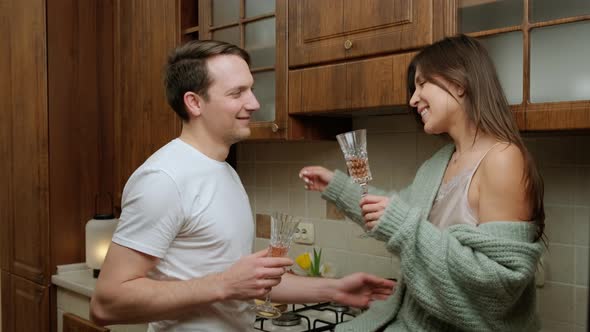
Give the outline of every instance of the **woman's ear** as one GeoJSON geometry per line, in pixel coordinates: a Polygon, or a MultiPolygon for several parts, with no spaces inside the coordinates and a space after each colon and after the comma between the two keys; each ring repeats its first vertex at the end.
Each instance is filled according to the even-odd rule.
{"type": "Polygon", "coordinates": [[[201,97],[195,93],[191,91],[189,91],[185,93],[183,97],[185,106],[188,113],[190,117],[197,117],[201,115],[201,110],[203,101],[201,97]]]}
{"type": "Polygon", "coordinates": [[[465,89],[461,86],[457,86],[456,88],[456,92],[459,97],[464,97],[465,95],[465,89]]]}

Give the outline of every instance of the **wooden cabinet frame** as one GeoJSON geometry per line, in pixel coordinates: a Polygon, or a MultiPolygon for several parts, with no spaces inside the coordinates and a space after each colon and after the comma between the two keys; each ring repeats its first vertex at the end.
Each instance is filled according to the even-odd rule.
{"type": "MultiPolygon", "coordinates": [[[[520,129],[529,131],[543,130],[576,129],[586,129],[590,128],[590,100],[537,103],[530,103],[530,37],[532,29],[590,20],[590,15],[584,15],[539,22],[529,22],[531,3],[534,0],[523,0],[523,19],[521,24],[512,26],[469,33],[466,34],[473,37],[486,37],[511,32],[522,31],[523,35],[523,100],[520,105],[510,105],[515,114],[520,129]]],[[[458,19],[455,25],[458,32],[458,19]]]]}
{"type": "MultiPolygon", "coordinates": [[[[240,27],[240,47],[244,48],[245,42],[245,25],[254,22],[270,18],[275,17],[276,21],[276,39],[275,66],[256,68],[252,70],[252,74],[264,72],[274,71],[276,84],[275,89],[275,120],[267,122],[259,122],[251,123],[250,127],[252,132],[249,140],[256,140],[286,139],[288,122],[287,108],[287,59],[286,55],[287,39],[286,23],[287,9],[286,0],[276,0],[276,4],[275,13],[261,15],[245,18],[245,0],[240,0],[240,13],[238,21],[229,24],[219,25],[212,25],[212,8],[213,4],[212,0],[198,0],[198,25],[187,27],[186,25],[180,32],[181,36],[181,41],[186,41],[191,39],[195,39],[197,33],[199,39],[210,39],[214,31],[221,29],[233,27],[240,27]],[[189,37],[190,33],[193,37],[189,37]]],[[[180,0],[183,8],[183,3],[192,1],[194,4],[194,0],[180,0]]],[[[181,17],[181,25],[184,25],[182,15],[181,17]]]]}

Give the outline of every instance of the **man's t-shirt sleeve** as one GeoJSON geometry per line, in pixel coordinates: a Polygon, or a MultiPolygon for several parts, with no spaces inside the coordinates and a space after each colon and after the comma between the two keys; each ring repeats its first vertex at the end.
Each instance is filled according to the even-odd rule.
{"type": "Polygon", "coordinates": [[[184,219],[180,194],[177,186],[173,179],[166,173],[160,170],[144,170],[139,173],[133,174],[126,185],[122,200],[122,211],[117,229],[113,237],[113,242],[146,254],[160,258],[164,256],[182,226],[184,219]]]}

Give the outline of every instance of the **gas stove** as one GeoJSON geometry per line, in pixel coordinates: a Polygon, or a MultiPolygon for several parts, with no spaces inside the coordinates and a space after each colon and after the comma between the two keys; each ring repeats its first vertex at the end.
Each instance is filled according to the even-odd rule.
{"type": "Polygon", "coordinates": [[[289,306],[289,310],[285,312],[278,319],[257,318],[251,331],[255,332],[259,331],[306,332],[334,331],[336,325],[349,320],[353,318],[360,313],[360,310],[341,305],[334,303],[326,302],[315,304],[294,304],[289,306]]]}

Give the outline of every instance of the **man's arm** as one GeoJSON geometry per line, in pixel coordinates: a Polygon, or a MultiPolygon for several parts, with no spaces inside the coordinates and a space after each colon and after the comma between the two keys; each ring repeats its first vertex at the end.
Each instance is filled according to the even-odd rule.
{"type": "Polygon", "coordinates": [[[158,258],[112,243],[102,268],[91,302],[90,313],[91,319],[101,325],[108,325],[120,323],[128,324],[180,318],[198,312],[198,306],[224,300],[261,298],[274,286],[278,284],[284,271],[283,267],[292,265],[292,259],[266,257],[266,250],[244,257],[224,272],[184,281],[152,280],[146,276],[158,263],[158,258]]]}
{"type": "Polygon", "coordinates": [[[381,278],[365,273],[355,273],[339,279],[303,277],[291,274],[287,274],[283,275],[281,283],[272,289],[272,300],[281,303],[311,303],[332,301],[351,306],[362,308],[367,307],[372,300],[383,300],[393,293],[393,289],[395,285],[393,281],[381,278]]]}

